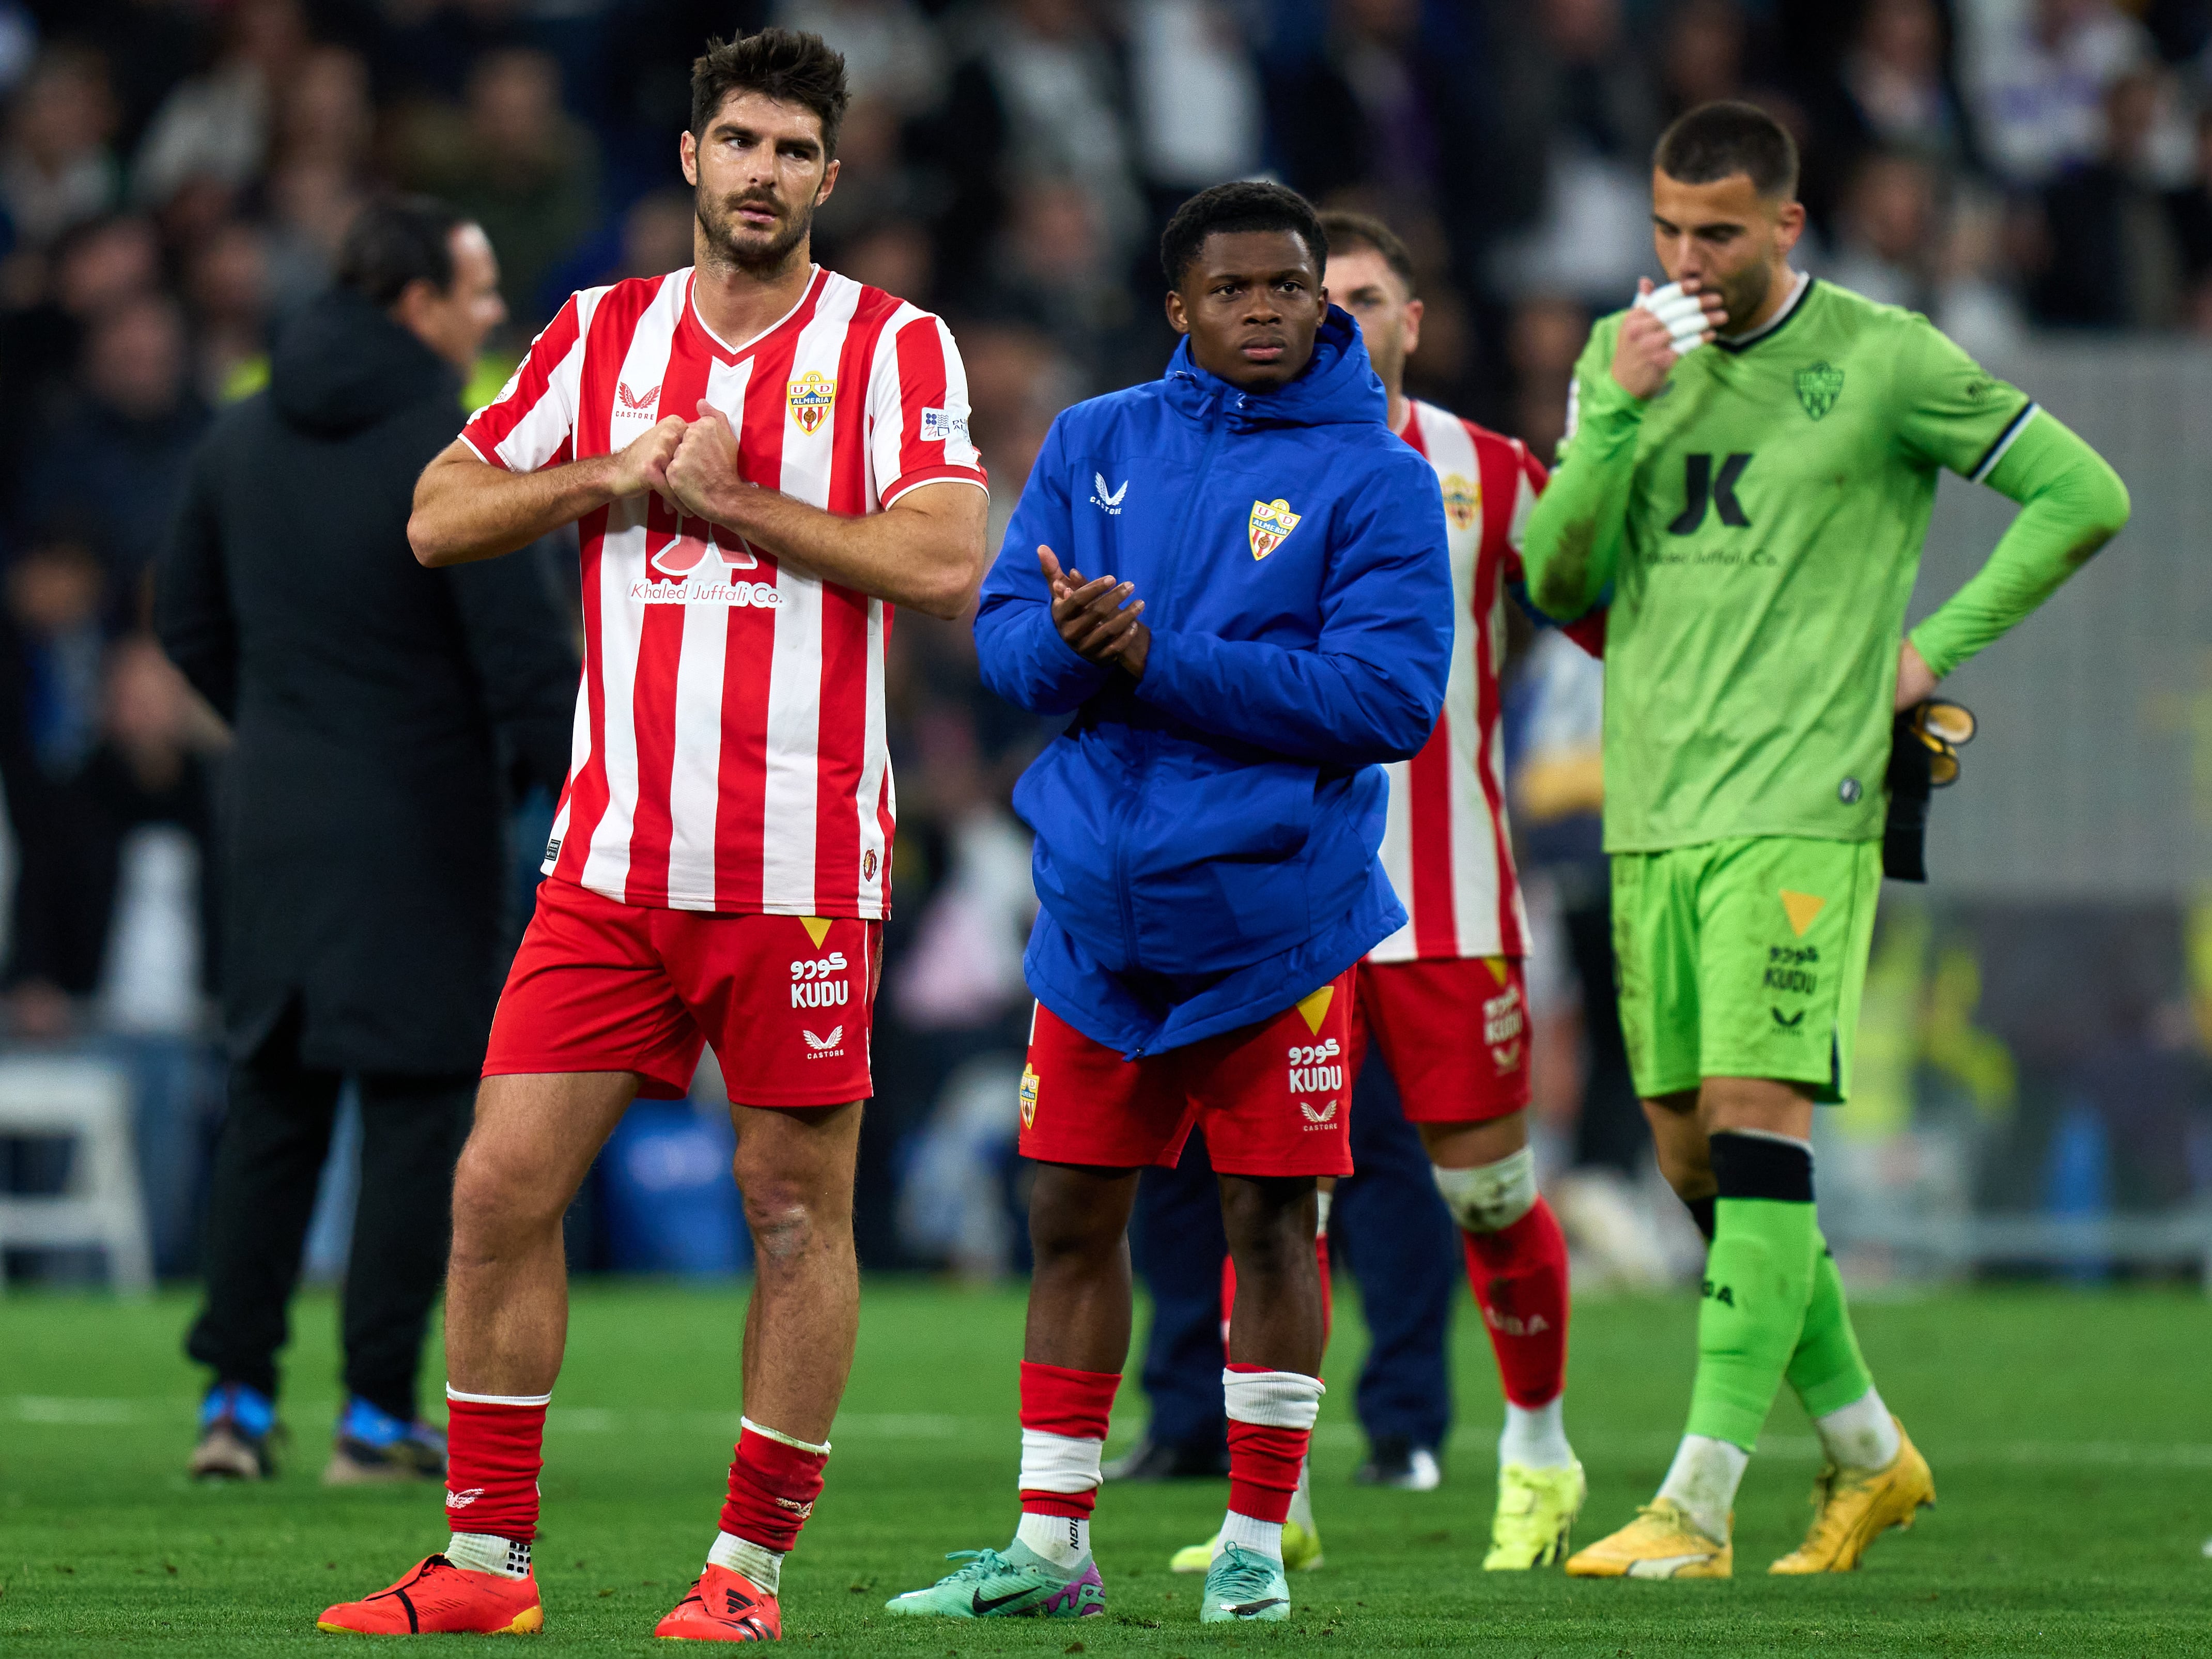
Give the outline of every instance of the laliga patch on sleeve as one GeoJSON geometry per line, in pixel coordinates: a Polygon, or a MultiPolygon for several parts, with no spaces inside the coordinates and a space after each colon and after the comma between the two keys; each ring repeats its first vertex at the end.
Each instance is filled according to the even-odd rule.
{"type": "Polygon", "coordinates": [[[963,443],[969,441],[969,424],[965,414],[953,415],[941,408],[925,408],[920,413],[920,441],[926,442],[944,442],[957,439],[963,443]]]}

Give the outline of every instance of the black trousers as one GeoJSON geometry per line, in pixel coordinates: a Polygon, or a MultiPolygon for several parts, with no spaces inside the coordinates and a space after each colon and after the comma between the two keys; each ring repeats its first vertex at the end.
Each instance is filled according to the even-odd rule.
{"type": "MultiPolygon", "coordinates": [[[[205,1304],[187,1340],[188,1356],[215,1369],[219,1382],[244,1383],[274,1397],[277,1384],[276,1354],[289,1339],[288,1303],[300,1276],[303,1250],[344,1074],[307,1066],[298,1058],[299,1019],[283,1018],[256,1054],[230,1068],[228,1111],[218,1141],[209,1206],[205,1304]]],[[[449,1249],[452,1173],[471,1121],[476,1079],[472,1074],[422,1076],[370,1073],[357,1078],[362,1131],[361,1183],[343,1295],[343,1382],[347,1389],[406,1422],[416,1418],[416,1383],[428,1310],[441,1285],[449,1249]]]]}

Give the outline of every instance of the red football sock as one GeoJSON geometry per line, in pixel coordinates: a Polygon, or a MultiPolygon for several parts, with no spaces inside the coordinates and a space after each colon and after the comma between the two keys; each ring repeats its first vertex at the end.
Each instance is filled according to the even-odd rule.
{"type": "Polygon", "coordinates": [[[542,1440],[547,1403],[544,1399],[526,1402],[458,1396],[448,1391],[447,1510],[454,1532],[486,1534],[525,1542],[533,1540],[539,1504],[538,1480],[542,1466],[542,1440]]]}
{"type": "Polygon", "coordinates": [[[1020,1422],[1024,1433],[1019,1497],[1023,1513],[1088,1520],[1095,1507],[1101,1457],[1120,1376],[1024,1361],[1020,1371],[1020,1422]]]}
{"type": "MultiPolygon", "coordinates": [[[[1333,1316],[1333,1298],[1328,1235],[1324,1232],[1316,1236],[1316,1249],[1322,1293],[1323,1322],[1322,1344],[1325,1351],[1329,1338],[1333,1316]]],[[[1221,1336],[1226,1359],[1237,1281],[1233,1257],[1224,1256],[1220,1306],[1221,1336]]]]}
{"type": "Polygon", "coordinates": [[[1496,1233],[1462,1232],[1473,1295],[1483,1311],[1508,1401],[1526,1409],[1547,1405],[1563,1392],[1568,1318],[1568,1262],[1565,1237],[1547,1202],[1540,1196],[1532,1208],[1511,1225],[1496,1233]]]}
{"type": "Polygon", "coordinates": [[[774,1437],[749,1423],[743,1426],[729,1474],[728,1495],[720,1511],[720,1530],[779,1554],[791,1551],[823,1488],[827,1454],[774,1437]]]}
{"type": "MultiPolygon", "coordinates": [[[[1228,1510],[1235,1514],[1279,1524],[1285,1521],[1310,1443],[1310,1429],[1285,1427],[1242,1419],[1232,1415],[1227,1424],[1231,1467],[1228,1510]]],[[[1240,1375],[1275,1375],[1267,1367],[1232,1363],[1227,1370],[1240,1375]]],[[[1310,1421],[1313,1407],[1308,1405],[1304,1414],[1310,1421]]],[[[1317,1395],[1318,1382],[1310,1385],[1317,1395]]]]}

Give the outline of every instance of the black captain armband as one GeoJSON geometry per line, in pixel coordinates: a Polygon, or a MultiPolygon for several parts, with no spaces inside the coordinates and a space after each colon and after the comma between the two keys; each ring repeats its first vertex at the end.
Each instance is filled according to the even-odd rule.
{"type": "Polygon", "coordinates": [[[1954,783],[1961,772],[1958,750],[1972,739],[1978,726],[1974,714],[1960,704],[1930,698],[1898,714],[1893,723],[1892,751],[1886,775],[1890,800],[1883,835],[1883,870],[1888,878],[1920,884],[1927,881],[1924,842],[1933,790],[1954,783]]]}

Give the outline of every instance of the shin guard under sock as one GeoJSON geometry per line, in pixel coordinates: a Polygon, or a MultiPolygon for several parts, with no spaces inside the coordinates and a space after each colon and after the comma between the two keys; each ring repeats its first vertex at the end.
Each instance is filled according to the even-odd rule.
{"type": "Polygon", "coordinates": [[[1787,1379],[1809,1416],[1820,1419],[1863,1399],[1875,1386],[1856,1340],[1838,1271],[1824,1240],[1816,1235],[1814,1278],[1799,1341],[1787,1370],[1787,1379]]]}
{"type": "Polygon", "coordinates": [[[539,1503],[538,1482],[542,1465],[542,1439],[549,1396],[501,1396],[464,1393],[448,1387],[447,1506],[449,1522],[455,1533],[494,1536],[526,1543],[534,1539],[539,1503]]]}
{"type": "Polygon", "coordinates": [[[1710,1138],[1718,1190],[1715,1240],[1709,1252],[1698,1322],[1698,1364],[1686,1431],[1751,1449],[1796,1348],[1812,1294],[1817,1250],[1810,1148],[1800,1142],[1773,1136],[1723,1132],[1710,1138]]]}
{"type": "Polygon", "coordinates": [[[1568,1316],[1568,1261],[1565,1237],[1548,1204],[1540,1197],[1516,1222],[1496,1232],[1462,1231],[1462,1237],[1470,1285],[1485,1320],[1508,1401],[1524,1409],[1541,1407],[1558,1398],[1564,1389],[1568,1316]]]}
{"type": "Polygon", "coordinates": [[[1316,1376],[1234,1364],[1224,1370],[1224,1388],[1231,1464],[1229,1511],[1278,1527],[1286,1519],[1325,1388],[1316,1376]]]}
{"type": "Polygon", "coordinates": [[[729,1473],[727,1496],[720,1517],[720,1532],[780,1556],[791,1551],[822,1490],[830,1445],[809,1443],[744,1419],[729,1473]]]}
{"type": "Polygon", "coordinates": [[[1023,1361],[1020,1370],[1020,1419],[1023,1445],[1019,1485],[1022,1513],[1087,1522],[1093,1511],[1101,1476],[1101,1455],[1121,1376],[1023,1361]]]}

